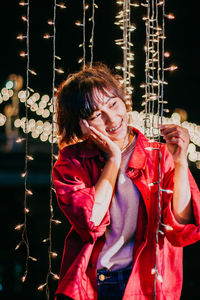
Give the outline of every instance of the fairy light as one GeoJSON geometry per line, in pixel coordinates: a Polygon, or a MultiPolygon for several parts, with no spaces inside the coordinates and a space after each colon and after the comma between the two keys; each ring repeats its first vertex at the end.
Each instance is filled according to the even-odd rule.
{"type": "Polygon", "coordinates": [[[131,23],[131,6],[133,6],[130,2],[129,0],[124,0],[122,1],[117,1],[115,2],[119,5],[123,7],[122,8],[118,13],[115,18],[116,18],[115,24],[119,26],[123,33],[123,34],[122,38],[118,39],[115,40],[116,45],[120,46],[123,52],[123,66],[119,66],[119,65],[115,67],[117,70],[121,70],[123,74],[123,80],[121,81],[124,86],[126,93],[126,105],[128,110],[132,110],[132,105],[131,96],[133,92],[133,88],[131,84],[132,77],[134,77],[134,73],[132,72],[133,66],[134,55],[132,51],[132,46],[133,46],[131,33],[136,29],[134,25],[132,24],[131,23]]]}
{"type": "MultiPolygon", "coordinates": [[[[32,130],[32,137],[38,137],[41,133],[40,137],[41,141],[45,141],[49,140],[51,147],[51,163],[50,182],[49,205],[50,216],[49,221],[49,234],[48,238],[44,239],[43,238],[43,242],[49,242],[48,253],[48,271],[46,275],[46,282],[37,288],[42,291],[45,287],[46,298],[49,300],[50,298],[49,281],[49,277],[52,276],[54,280],[60,277],[52,272],[52,258],[57,258],[57,253],[52,251],[52,224],[54,223],[59,224],[59,221],[54,219],[53,198],[53,178],[52,173],[54,162],[54,145],[55,141],[54,138],[49,139],[50,136],[54,137],[55,133],[55,102],[54,104],[55,98],[55,92],[56,90],[55,85],[55,81],[56,73],[62,74],[64,72],[62,68],[56,68],[56,59],[61,61],[61,57],[56,55],[56,23],[57,7],[66,8],[63,2],[58,4],[56,0],[53,0],[54,5],[53,14],[53,20],[49,20],[48,24],[52,26],[53,33],[50,37],[49,33],[45,35],[47,39],[47,36],[52,38],[52,53],[53,51],[52,59],[53,57],[52,66],[52,95],[50,103],[47,95],[42,97],[40,103],[34,109],[38,115],[43,115],[43,117],[47,117],[51,114],[51,124],[47,122],[43,123],[41,120],[36,122],[37,128],[36,125],[33,132],[32,130]],[[48,102],[49,109],[44,110],[48,102]]],[[[82,25],[80,24],[76,24],[77,26],[82,25]]],[[[37,103],[35,103],[35,101],[33,105],[37,103]]]]}
{"type": "Polygon", "coordinates": [[[91,55],[90,66],[91,68],[93,63],[94,49],[94,37],[95,21],[95,8],[99,7],[95,4],[95,0],[92,0],[92,15],[90,19],[91,19],[92,23],[92,29],[91,33],[90,44],[89,46],[91,50],[91,55]]]}
{"type": "MultiPolygon", "coordinates": [[[[146,30],[146,44],[144,48],[145,52],[145,84],[141,85],[145,90],[143,105],[145,106],[144,129],[145,135],[152,141],[160,141],[160,133],[158,125],[163,123],[164,116],[163,114],[165,110],[164,105],[168,103],[164,98],[164,86],[166,83],[164,77],[164,71],[173,71],[177,69],[177,67],[172,65],[172,66],[165,68],[164,58],[169,57],[169,52],[164,52],[164,42],[166,38],[165,33],[165,1],[151,0],[146,0],[146,2],[140,4],[147,9],[146,16],[142,18],[145,22],[146,30]]],[[[169,226],[161,223],[161,197],[162,193],[173,193],[173,191],[161,188],[161,164],[162,156],[160,148],[155,148],[150,146],[145,149],[151,151],[158,151],[158,177],[157,181],[149,184],[149,188],[156,184],[158,187],[157,212],[157,222],[155,236],[156,247],[155,248],[155,263],[154,268],[152,268],[151,274],[154,275],[154,299],[157,299],[157,281],[163,283],[163,277],[159,274],[158,265],[159,234],[165,234],[159,227],[162,225],[166,228],[169,226]]],[[[168,14],[168,19],[170,19],[168,14]]]]}
{"type": "Polygon", "coordinates": [[[22,20],[26,23],[26,35],[20,34],[16,38],[20,40],[26,39],[26,51],[21,51],[20,54],[21,57],[26,57],[26,89],[24,92],[25,114],[24,121],[24,128],[25,138],[18,138],[15,143],[25,142],[25,154],[24,171],[21,175],[22,178],[24,178],[24,223],[15,227],[16,230],[21,230],[22,228],[21,240],[18,244],[15,249],[16,251],[23,244],[25,245],[26,249],[25,270],[24,274],[21,279],[24,283],[28,274],[28,262],[30,258],[33,262],[38,260],[30,255],[30,250],[27,229],[27,213],[30,211],[27,207],[27,196],[32,196],[33,192],[27,188],[28,166],[28,161],[33,160],[33,157],[28,154],[28,111],[29,103],[28,105],[29,90],[33,90],[29,86],[29,73],[36,75],[36,71],[30,70],[29,64],[30,66],[29,47],[29,38],[30,16],[30,4],[29,0],[26,2],[20,2],[19,5],[26,6],[26,16],[22,16],[22,20]]]}
{"type": "Polygon", "coordinates": [[[56,6],[61,7],[59,8],[63,9],[67,8],[65,4],[66,3],[61,2],[60,3],[56,3],[56,6]]]}

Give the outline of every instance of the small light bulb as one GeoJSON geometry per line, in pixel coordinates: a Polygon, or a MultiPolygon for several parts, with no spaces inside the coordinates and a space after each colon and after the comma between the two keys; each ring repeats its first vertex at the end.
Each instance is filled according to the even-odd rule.
{"type": "Polygon", "coordinates": [[[169,56],[170,58],[170,53],[169,52],[165,52],[164,55],[164,57],[168,58],[169,56]]]}
{"type": "Polygon", "coordinates": [[[26,194],[30,196],[34,194],[33,193],[31,190],[26,189],[26,194]]]}
{"type": "Polygon", "coordinates": [[[46,282],[45,284],[41,284],[37,289],[39,290],[43,290],[43,289],[47,284],[46,282]]]}
{"type": "Polygon", "coordinates": [[[21,279],[22,282],[25,282],[26,278],[26,275],[24,275],[21,279]]]}
{"type": "Polygon", "coordinates": [[[31,256],[27,257],[33,261],[37,261],[37,259],[31,256]]]}
{"type": "Polygon", "coordinates": [[[151,269],[151,273],[153,276],[156,272],[156,269],[154,268],[151,269]]]}
{"type": "Polygon", "coordinates": [[[53,279],[55,280],[59,280],[59,276],[57,274],[53,274],[53,279]]]}
{"type": "Polygon", "coordinates": [[[22,51],[18,54],[22,57],[28,56],[26,55],[28,54],[23,51],[22,51]]]}
{"type": "Polygon", "coordinates": [[[22,1],[18,3],[20,4],[18,5],[24,6],[29,4],[24,2],[24,1],[22,1]]]}
{"type": "Polygon", "coordinates": [[[52,37],[49,33],[45,33],[43,36],[44,39],[49,39],[53,37],[53,35],[52,37]]]}
{"type": "Polygon", "coordinates": [[[63,69],[61,68],[56,69],[54,70],[61,74],[64,73],[63,69]]]}
{"type": "Polygon", "coordinates": [[[51,252],[51,256],[54,258],[58,256],[59,255],[55,252],[51,252]]]}
{"type": "Polygon", "coordinates": [[[54,22],[51,20],[49,20],[47,21],[48,25],[54,25],[54,22]]]}
{"type": "Polygon", "coordinates": [[[30,162],[30,160],[34,160],[34,159],[31,155],[27,155],[27,158],[30,162]]]}
{"type": "Polygon", "coordinates": [[[58,4],[55,5],[59,7],[61,8],[64,9],[66,8],[65,3],[61,2],[58,4]]]}
{"type": "Polygon", "coordinates": [[[23,16],[21,17],[24,22],[28,22],[28,20],[26,16],[23,16]]]}
{"type": "Polygon", "coordinates": [[[76,21],[75,24],[77,26],[82,26],[84,25],[80,22],[82,21],[76,21]]]}
{"type": "Polygon", "coordinates": [[[31,74],[36,76],[37,74],[34,70],[30,70],[29,68],[29,71],[31,74]]]}
{"type": "Polygon", "coordinates": [[[15,226],[15,230],[20,230],[24,225],[25,224],[20,224],[15,226]]]}
{"type": "Polygon", "coordinates": [[[165,15],[168,19],[175,19],[175,16],[174,15],[170,13],[171,14],[165,15]]]}
{"type": "Polygon", "coordinates": [[[21,34],[19,34],[16,38],[20,40],[22,40],[26,38],[27,37],[21,34]]]}

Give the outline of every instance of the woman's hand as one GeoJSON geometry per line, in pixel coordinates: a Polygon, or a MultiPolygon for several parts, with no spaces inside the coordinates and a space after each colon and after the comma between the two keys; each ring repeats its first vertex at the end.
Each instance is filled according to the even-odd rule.
{"type": "Polygon", "coordinates": [[[172,155],[174,160],[175,165],[176,164],[187,164],[187,151],[190,140],[190,136],[189,135],[188,130],[180,126],[173,124],[169,124],[171,125],[161,125],[160,128],[161,133],[166,141],[166,142],[168,149],[172,155]]]}
{"type": "Polygon", "coordinates": [[[106,136],[96,129],[94,127],[90,126],[86,120],[81,120],[80,123],[80,125],[83,135],[89,137],[101,150],[107,154],[108,159],[111,158],[112,158],[117,161],[117,165],[121,163],[121,151],[117,144],[114,143],[110,138],[106,136]]]}

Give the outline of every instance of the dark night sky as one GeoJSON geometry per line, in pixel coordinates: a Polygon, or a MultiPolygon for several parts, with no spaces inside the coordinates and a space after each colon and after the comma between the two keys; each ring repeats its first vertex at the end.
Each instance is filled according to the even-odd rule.
{"type": "MultiPolygon", "coordinates": [[[[0,238],[4,243],[0,250],[0,299],[18,299],[41,300],[45,299],[44,293],[40,296],[35,288],[44,281],[48,265],[47,256],[47,247],[43,246],[41,240],[46,237],[48,230],[48,219],[49,187],[48,183],[50,163],[49,154],[40,152],[37,147],[31,149],[35,152],[35,159],[30,168],[30,179],[34,192],[33,200],[29,203],[31,210],[29,221],[29,232],[32,255],[38,258],[39,262],[35,265],[30,263],[30,277],[23,287],[19,280],[24,267],[24,254],[22,250],[15,254],[13,250],[19,241],[19,236],[13,229],[23,218],[23,200],[24,196],[23,183],[18,177],[23,170],[24,160],[24,153],[1,153],[0,161],[1,165],[0,173],[10,171],[9,181],[16,180],[15,184],[5,183],[0,183],[1,191],[0,227],[4,229],[0,238]],[[1,291],[1,284],[5,285],[5,290],[1,291]]],[[[166,79],[169,83],[165,90],[166,97],[169,102],[169,107],[172,111],[177,107],[186,109],[188,113],[188,121],[200,124],[199,85],[200,76],[199,72],[200,68],[199,57],[200,50],[199,19],[199,11],[195,1],[181,0],[182,1],[167,0],[166,5],[166,13],[173,12],[177,19],[170,21],[166,20],[166,50],[170,52],[169,64],[176,64],[179,68],[175,72],[166,74],[166,79]]],[[[47,0],[32,0],[30,6],[30,67],[38,73],[38,77],[30,76],[30,85],[35,91],[51,95],[52,81],[52,45],[50,40],[43,40],[43,34],[47,32],[51,33],[51,28],[46,22],[53,17],[53,1],[47,0]]],[[[2,88],[11,73],[21,74],[25,79],[26,63],[18,54],[25,46],[24,41],[17,40],[16,36],[20,33],[25,33],[26,27],[21,18],[25,11],[15,0],[5,0],[0,3],[1,16],[0,21],[1,40],[0,51],[0,88],[2,88]]],[[[66,0],[67,10],[58,10],[57,17],[56,55],[63,57],[62,63],[58,62],[57,67],[64,68],[65,74],[56,76],[56,84],[59,85],[69,73],[77,70],[81,67],[77,62],[82,55],[82,51],[78,46],[82,41],[82,31],[80,27],[75,26],[75,21],[82,19],[82,0],[66,0]]],[[[95,0],[99,7],[96,11],[96,17],[94,49],[94,61],[102,61],[112,68],[117,64],[122,63],[122,50],[114,44],[114,39],[120,38],[122,33],[114,23],[117,10],[114,0],[95,0]]],[[[135,77],[133,83],[135,90],[133,100],[135,109],[141,110],[141,90],[139,86],[144,80],[144,53],[145,31],[144,22],[140,19],[145,13],[145,9],[141,7],[133,10],[134,22],[137,28],[133,35],[135,58],[135,77]]],[[[200,299],[199,287],[200,279],[196,274],[199,270],[199,243],[186,248],[184,267],[184,288],[181,300],[195,300],[200,299]]],[[[62,226],[53,230],[53,238],[54,248],[61,254],[53,267],[57,273],[61,257],[63,243],[68,225],[55,203],[55,217],[64,221],[62,226]]],[[[195,175],[199,182],[199,170],[195,169],[195,175]]],[[[87,47],[87,59],[90,60],[90,49],[87,47]]],[[[89,39],[91,27],[87,26],[88,31],[87,40],[89,39]]],[[[53,292],[55,289],[55,283],[51,283],[53,292]]],[[[91,16],[90,9],[87,13],[87,18],[91,16]]],[[[0,105],[0,112],[4,106],[0,105]]]]}

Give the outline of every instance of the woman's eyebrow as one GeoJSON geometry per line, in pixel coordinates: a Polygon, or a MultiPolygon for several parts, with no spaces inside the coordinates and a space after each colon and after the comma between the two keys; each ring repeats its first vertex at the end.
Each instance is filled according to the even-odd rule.
{"type": "Polygon", "coordinates": [[[116,96],[111,96],[103,103],[106,104],[112,99],[117,97],[116,96]]]}
{"type": "MultiPolygon", "coordinates": [[[[98,101],[103,104],[100,105],[104,104],[102,105],[104,105],[108,103],[111,99],[116,98],[116,96],[111,96],[104,101],[98,101]]],[[[99,110],[101,106],[98,105],[94,111],[94,112],[99,110]]]]}

